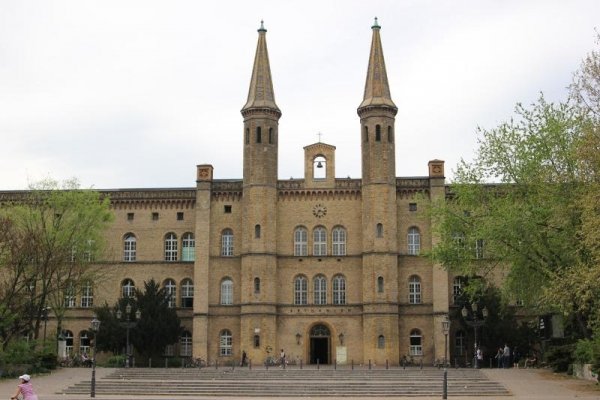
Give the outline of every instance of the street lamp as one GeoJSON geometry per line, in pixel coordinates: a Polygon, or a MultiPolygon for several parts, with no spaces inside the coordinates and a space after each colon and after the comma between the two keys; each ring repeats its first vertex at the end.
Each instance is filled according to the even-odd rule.
{"type": "Polygon", "coordinates": [[[442,321],[442,328],[444,335],[445,339],[444,354],[444,367],[443,390],[443,395],[442,399],[447,399],[447,365],[448,365],[447,361],[448,341],[448,337],[450,326],[450,321],[447,313],[442,321]]]}
{"type": "Polygon", "coordinates": [[[478,309],[478,305],[476,301],[471,304],[471,313],[464,305],[461,312],[466,324],[474,328],[474,368],[478,368],[477,349],[478,349],[477,330],[480,327],[484,325],[489,313],[488,309],[484,305],[484,307],[481,311],[481,317],[479,316],[478,309]]]}
{"type": "Polygon", "coordinates": [[[51,309],[52,308],[47,306],[42,309],[42,319],[44,322],[44,327],[43,342],[43,346],[45,349],[46,339],[46,335],[47,323],[49,315],[49,312],[51,309]]]}
{"type": "MultiPolygon", "coordinates": [[[[141,311],[138,309],[135,313],[135,321],[131,321],[130,319],[132,308],[131,304],[127,304],[125,308],[126,322],[120,322],[120,324],[126,328],[126,358],[125,367],[129,368],[131,364],[131,357],[132,355],[130,349],[129,339],[129,335],[130,329],[135,327],[137,325],[137,321],[141,318],[141,311]]],[[[116,313],[116,317],[120,320],[124,314],[122,312],[119,308],[116,313]]]]}
{"type": "Polygon", "coordinates": [[[92,371],[91,388],[90,397],[95,398],[96,380],[96,357],[97,335],[100,328],[100,322],[95,315],[91,323],[91,329],[94,333],[94,348],[93,346],[94,353],[92,361],[92,371]]]}

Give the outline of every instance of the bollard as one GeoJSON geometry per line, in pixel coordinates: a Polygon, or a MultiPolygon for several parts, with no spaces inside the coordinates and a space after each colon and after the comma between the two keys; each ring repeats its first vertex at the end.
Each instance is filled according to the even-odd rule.
{"type": "Polygon", "coordinates": [[[317,357],[317,370],[319,370],[320,369],[319,360],[317,357]]]}
{"type": "Polygon", "coordinates": [[[386,360],[386,370],[390,369],[389,368],[389,363],[387,358],[386,360]]]}
{"type": "Polygon", "coordinates": [[[369,365],[368,369],[371,370],[371,361],[369,358],[369,365]]]}
{"type": "Polygon", "coordinates": [[[300,359],[300,368],[302,371],[303,367],[303,361],[304,360],[300,359]]]}
{"type": "Polygon", "coordinates": [[[352,358],[351,363],[351,369],[354,370],[354,362],[352,358]]]}
{"type": "Polygon", "coordinates": [[[334,370],[337,370],[337,361],[338,360],[334,359],[334,370]]]}

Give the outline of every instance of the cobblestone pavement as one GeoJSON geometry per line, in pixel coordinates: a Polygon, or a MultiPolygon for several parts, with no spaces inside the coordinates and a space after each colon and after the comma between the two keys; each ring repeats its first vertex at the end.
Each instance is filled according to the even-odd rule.
{"type": "MultiPolygon", "coordinates": [[[[490,379],[501,383],[511,392],[512,396],[490,396],[484,399],[489,400],[564,400],[575,399],[600,400],[600,386],[591,382],[583,381],[550,372],[546,370],[530,369],[525,370],[521,369],[487,369],[483,371],[490,379]]],[[[92,371],[88,368],[66,368],[45,375],[33,376],[32,381],[40,400],[68,400],[89,399],[89,395],[85,397],[59,394],[61,390],[78,382],[90,380],[92,371]]],[[[177,399],[177,397],[169,396],[96,396],[100,400],[130,400],[134,399],[147,400],[155,400],[177,399]]],[[[0,383],[0,398],[4,397],[6,399],[13,395],[18,383],[18,379],[2,379],[0,383]]],[[[97,368],[97,379],[101,379],[114,371],[114,369],[104,368],[97,368]]],[[[460,397],[450,396],[450,399],[461,400],[473,400],[473,397],[460,397]]],[[[364,400],[364,398],[343,397],[343,400],[364,400]]],[[[422,400],[439,399],[439,397],[417,397],[422,400]]],[[[215,400],[217,397],[196,397],[194,398],[215,400]]],[[[229,400],[245,399],[243,397],[228,397],[229,400]]],[[[193,400],[192,396],[179,397],[186,400],[193,400]]],[[[326,400],[342,400],[334,397],[327,397],[326,400]]],[[[286,399],[299,400],[298,396],[286,399]]],[[[308,399],[319,399],[316,397],[308,397],[308,399]]],[[[251,399],[258,400],[257,396],[251,399]]],[[[415,396],[409,398],[415,400],[415,396]]]]}

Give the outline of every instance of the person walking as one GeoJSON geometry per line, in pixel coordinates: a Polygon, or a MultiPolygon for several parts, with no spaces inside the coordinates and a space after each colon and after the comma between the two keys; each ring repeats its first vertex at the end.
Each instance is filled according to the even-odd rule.
{"type": "Polygon", "coordinates": [[[19,377],[21,383],[19,384],[15,393],[11,398],[11,400],[16,400],[20,394],[24,400],[38,400],[37,394],[35,392],[31,383],[30,382],[31,378],[29,374],[24,374],[19,377]]]}
{"type": "Polygon", "coordinates": [[[284,367],[286,362],[286,356],[284,350],[285,349],[281,349],[280,356],[280,366],[284,367]]]}
{"type": "Polygon", "coordinates": [[[503,367],[505,368],[509,368],[510,364],[510,349],[507,343],[505,346],[503,350],[503,367]]]}
{"type": "Polygon", "coordinates": [[[482,367],[483,359],[483,353],[480,347],[478,347],[476,352],[477,364],[477,368],[481,368],[482,367]]]}
{"type": "Polygon", "coordinates": [[[497,362],[497,368],[502,368],[503,364],[503,359],[504,351],[502,347],[499,347],[497,353],[495,357],[497,362]]]}

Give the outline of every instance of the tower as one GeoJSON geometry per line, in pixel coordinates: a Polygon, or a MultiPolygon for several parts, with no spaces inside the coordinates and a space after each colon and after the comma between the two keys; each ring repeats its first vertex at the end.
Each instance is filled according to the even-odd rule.
{"type": "Polygon", "coordinates": [[[281,113],[275,102],[273,87],[266,41],[266,30],[261,20],[261,26],[258,30],[258,41],[247,101],[241,111],[244,120],[243,147],[244,145],[241,251],[241,270],[239,287],[241,292],[240,349],[245,349],[250,359],[262,359],[264,355],[260,353],[261,346],[255,341],[277,345],[276,325],[276,295],[277,291],[276,276],[277,259],[276,255],[277,243],[276,231],[277,227],[276,212],[274,207],[277,203],[278,123],[281,113]]]}
{"type": "MultiPolygon", "coordinates": [[[[364,359],[374,359],[380,362],[375,347],[376,339],[382,335],[389,338],[397,338],[399,326],[398,315],[398,240],[396,195],[394,122],[397,108],[391,98],[380,36],[380,28],[376,17],[372,29],[372,40],[363,100],[357,110],[361,126],[362,176],[362,220],[363,240],[362,247],[363,301],[364,305],[363,322],[364,359]]],[[[398,342],[391,343],[386,351],[385,358],[392,360],[399,360],[398,342]]]]}

